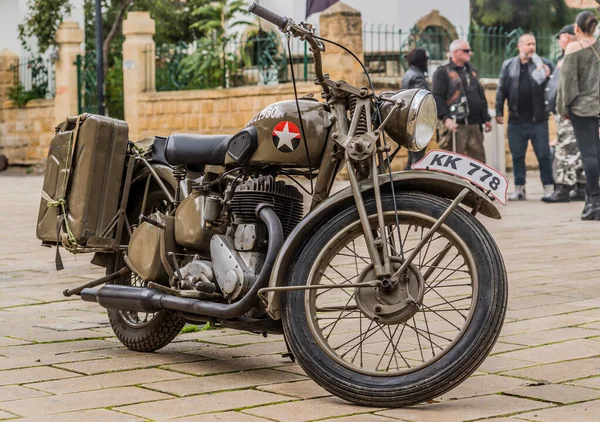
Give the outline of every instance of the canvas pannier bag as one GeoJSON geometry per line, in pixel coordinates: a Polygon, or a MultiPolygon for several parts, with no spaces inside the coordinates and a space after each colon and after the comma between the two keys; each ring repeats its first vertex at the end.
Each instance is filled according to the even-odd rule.
{"type": "Polygon", "coordinates": [[[115,245],[112,230],[104,233],[114,220],[118,208],[128,140],[128,125],[123,121],[97,115],[84,114],[76,117],[70,117],[56,128],[56,134],[50,145],[45,172],[42,195],[37,224],[37,236],[45,244],[61,244],[73,252],[83,251],[87,248],[108,249],[115,245]]]}

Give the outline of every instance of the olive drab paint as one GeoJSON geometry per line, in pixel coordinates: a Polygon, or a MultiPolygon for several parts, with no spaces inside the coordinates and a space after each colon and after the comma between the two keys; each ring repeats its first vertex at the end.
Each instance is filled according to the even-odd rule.
{"type": "MultiPolygon", "coordinates": [[[[184,143],[157,136],[147,148],[126,140],[126,124],[99,116],[67,122],[59,130],[49,159],[62,159],[45,178],[38,233],[47,236],[58,217],[64,216],[66,230],[80,247],[70,252],[97,252],[91,263],[105,267],[108,275],[62,293],[67,297],[78,293],[85,302],[94,302],[108,309],[109,321],[117,338],[131,350],[150,352],[165,346],[175,338],[186,322],[206,322],[249,332],[284,334],[290,355],[295,357],[313,380],[340,398],[361,405],[403,407],[434,399],[464,381],[486,358],[500,334],[507,305],[507,272],[496,243],[475,215],[501,218],[487,191],[447,170],[460,169],[464,159],[439,155],[429,169],[392,172],[390,162],[398,152],[387,143],[384,133],[398,145],[413,151],[423,149],[433,136],[437,122],[435,103],[428,90],[408,90],[378,96],[368,88],[331,80],[322,67],[323,45],[310,24],[297,24],[254,3],[248,10],[279,27],[283,32],[307,42],[313,55],[315,83],[320,86],[323,103],[307,97],[274,103],[257,113],[242,131],[232,135],[186,135],[184,143]],[[464,327],[426,361],[419,341],[422,363],[401,365],[392,347],[389,363],[396,356],[396,364],[382,371],[379,364],[395,341],[379,329],[384,338],[369,343],[369,352],[385,347],[379,362],[366,359],[370,367],[363,367],[361,335],[356,338],[361,351],[360,364],[339,354],[318,322],[324,312],[340,312],[337,321],[347,317],[348,298],[337,305],[336,291],[330,300],[316,301],[320,291],[355,289],[360,332],[363,318],[389,326],[407,323],[422,308],[430,270],[440,267],[449,252],[445,240],[439,243],[440,252],[422,270],[421,252],[442,236],[463,258],[465,288],[471,291],[468,317],[455,310],[465,319],[464,327]],[[399,258],[393,232],[389,243],[386,230],[396,224],[400,245],[405,245],[412,226],[425,228],[411,240],[415,245],[399,258]],[[341,268],[347,267],[348,258],[340,253],[344,247],[354,253],[356,277],[348,278],[329,264],[339,255],[341,268]],[[350,186],[334,191],[335,177],[346,166],[350,186]],[[75,177],[68,184],[72,152],[85,146],[86,161],[75,153],[75,177]],[[310,178],[311,190],[294,186],[296,176],[310,178]],[[324,273],[330,267],[345,280],[338,284],[324,273]],[[87,248],[97,239],[108,242],[104,247],[87,248]],[[105,214],[81,213],[97,205],[105,214]],[[304,199],[312,199],[310,212],[303,214],[304,199]],[[400,221],[408,225],[406,237],[402,238],[400,221]],[[123,144],[122,151],[115,153],[105,140],[116,148],[123,144]],[[76,237],[82,227],[91,235],[76,237]],[[363,236],[358,252],[353,241],[363,236]],[[49,205],[55,213],[44,212],[49,205]],[[334,284],[320,282],[326,278],[334,284]]],[[[466,170],[493,189],[495,175],[477,164],[466,170]]],[[[357,330],[344,325],[342,335],[357,330]]],[[[431,333],[425,316],[431,347],[431,333]]]]}
{"type": "MultiPolygon", "coordinates": [[[[331,114],[325,110],[325,106],[316,100],[300,99],[298,102],[302,116],[302,126],[298,114],[298,109],[294,100],[288,100],[275,103],[264,109],[251,119],[247,126],[252,126],[256,128],[258,140],[258,146],[246,165],[268,164],[306,167],[310,165],[312,168],[319,166],[327,140],[328,130],[332,123],[331,114]],[[295,136],[291,137],[290,133],[299,133],[299,137],[295,136]],[[284,139],[275,133],[280,132],[284,139]],[[288,122],[287,131],[284,122],[288,122]],[[303,137],[301,133],[303,128],[305,132],[303,137]],[[307,160],[307,148],[309,158],[307,160]],[[275,141],[274,137],[280,138],[275,141]]],[[[233,164],[233,159],[228,156],[226,164],[233,164]]]]}
{"type": "Polygon", "coordinates": [[[39,209],[36,234],[39,239],[50,244],[60,243],[69,247],[114,247],[114,238],[104,236],[103,232],[109,227],[119,205],[119,194],[123,177],[128,137],[128,125],[123,121],[97,115],[84,114],[68,118],[56,128],[55,136],[50,145],[45,173],[42,198],[39,209]],[[62,215],[61,224],[57,224],[57,217],[62,215]]]}

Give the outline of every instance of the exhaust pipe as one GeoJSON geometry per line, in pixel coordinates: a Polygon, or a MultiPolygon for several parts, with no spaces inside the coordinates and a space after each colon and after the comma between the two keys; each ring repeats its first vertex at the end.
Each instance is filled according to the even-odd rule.
{"type": "Polygon", "coordinates": [[[117,309],[121,310],[153,313],[165,309],[218,318],[233,318],[241,316],[251,310],[259,302],[258,291],[262,288],[266,287],[278,253],[283,243],[283,232],[281,223],[272,206],[264,203],[258,206],[255,211],[260,220],[266,224],[269,237],[269,241],[267,253],[263,267],[256,281],[246,295],[240,300],[231,304],[219,303],[169,295],[156,289],[117,285],[107,285],[97,290],[87,288],[81,291],[81,297],[84,301],[95,302],[108,309],[117,309]]]}

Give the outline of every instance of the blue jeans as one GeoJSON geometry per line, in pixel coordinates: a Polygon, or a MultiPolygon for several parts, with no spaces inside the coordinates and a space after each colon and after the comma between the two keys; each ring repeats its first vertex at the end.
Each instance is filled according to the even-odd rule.
{"type": "Polygon", "coordinates": [[[525,185],[526,179],[526,171],[525,158],[529,140],[530,139],[539,164],[541,180],[543,185],[553,185],[554,183],[552,172],[552,157],[549,144],[548,121],[534,123],[518,124],[509,122],[508,129],[509,148],[512,155],[514,178],[515,185],[525,185]]]}

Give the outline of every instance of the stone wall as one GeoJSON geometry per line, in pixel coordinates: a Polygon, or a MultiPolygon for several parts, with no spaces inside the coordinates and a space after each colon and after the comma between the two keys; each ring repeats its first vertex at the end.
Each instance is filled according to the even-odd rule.
{"type": "MultiPolygon", "coordinates": [[[[293,87],[290,83],[276,86],[259,86],[224,89],[142,93],[138,96],[138,118],[139,132],[134,140],[155,136],[167,136],[172,133],[233,134],[242,129],[253,116],[274,102],[294,99],[293,87]]],[[[489,108],[495,109],[496,80],[487,80],[484,85],[489,108]]],[[[311,83],[301,83],[297,86],[299,96],[312,92],[319,99],[319,88],[311,83]]],[[[537,161],[530,144],[526,160],[529,168],[537,168],[537,161]]],[[[505,128],[506,162],[507,168],[513,168],[506,134],[507,124],[505,128]]],[[[403,150],[396,159],[395,168],[403,168],[407,154],[403,150]]],[[[550,119],[550,141],[557,139],[554,121],[550,119]]],[[[437,142],[431,142],[430,148],[437,148],[437,142]]],[[[381,91],[388,89],[399,89],[390,85],[381,91]]]]}
{"type": "MultiPolygon", "coordinates": [[[[275,102],[294,98],[293,88],[291,84],[284,84],[276,86],[245,87],[226,89],[146,93],[139,95],[139,130],[138,139],[156,135],[167,136],[172,133],[183,132],[214,134],[233,134],[244,128],[250,119],[262,109],[275,102]]],[[[302,83],[297,86],[299,96],[312,92],[317,93],[317,87],[311,83],[302,83]]]]}
{"type": "Polygon", "coordinates": [[[12,101],[4,101],[0,110],[0,153],[5,155],[11,165],[33,165],[45,162],[50,142],[54,136],[55,114],[54,99],[30,100],[24,107],[20,108],[13,105],[12,101]]]}
{"type": "Polygon", "coordinates": [[[11,65],[18,64],[19,56],[7,50],[0,51],[0,153],[6,156],[10,165],[33,165],[45,163],[50,143],[54,135],[55,126],[69,116],[76,115],[78,110],[77,97],[77,70],[74,63],[77,55],[81,52],[80,44],[83,40],[83,32],[75,22],[62,22],[56,34],[56,40],[58,44],[58,57],[54,68],[56,87],[56,97],[52,99],[31,100],[22,107],[16,107],[14,103],[8,100],[8,92],[16,83],[14,71],[10,69],[11,65]]]}
{"type": "MultiPolygon", "coordinates": [[[[292,84],[282,84],[277,86],[245,87],[226,89],[147,93],[139,96],[139,137],[135,140],[157,136],[167,136],[172,133],[234,134],[244,128],[252,117],[268,106],[279,101],[294,99],[294,93],[292,84]]],[[[312,92],[318,99],[321,91],[312,83],[297,83],[298,97],[312,92]]],[[[407,155],[406,150],[402,150],[394,161],[393,166],[396,171],[404,168],[407,155]]]]}
{"type": "MultiPolygon", "coordinates": [[[[136,140],[157,135],[162,136],[180,132],[215,134],[232,134],[242,129],[253,116],[261,110],[274,102],[293,99],[294,92],[291,83],[275,86],[260,86],[210,90],[143,93],[139,95],[139,134],[132,140],[136,140]]],[[[61,119],[57,120],[54,116],[54,100],[35,100],[30,102],[23,108],[15,108],[11,101],[5,101],[0,112],[0,152],[8,157],[10,163],[24,165],[43,163],[47,154],[47,148],[54,132],[54,127],[61,119]]],[[[319,99],[318,87],[311,83],[300,83],[297,88],[299,96],[312,92],[319,99]]],[[[495,89],[495,81],[487,81],[486,86],[486,94],[490,108],[494,109],[495,89]]],[[[528,168],[537,168],[537,161],[530,145],[527,157],[528,168]]],[[[406,154],[403,150],[397,158],[394,167],[403,168],[406,154]]],[[[555,122],[550,118],[550,140],[556,139],[555,122]]],[[[507,168],[512,166],[507,138],[505,138],[507,168]]],[[[436,148],[435,141],[430,147],[436,148]]]]}
{"type": "MultiPolygon", "coordinates": [[[[255,114],[274,102],[294,99],[294,92],[291,84],[194,91],[156,92],[154,88],[155,73],[153,68],[148,69],[143,52],[153,45],[154,23],[147,12],[130,12],[122,27],[126,38],[123,48],[124,74],[125,115],[130,128],[130,138],[136,140],[157,135],[164,136],[179,132],[215,134],[233,134],[242,129],[255,114]]],[[[6,100],[6,94],[14,82],[14,75],[8,69],[17,57],[8,51],[0,52],[0,154],[6,154],[11,164],[35,164],[44,162],[48,145],[53,135],[53,127],[69,115],[77,114],[76,93],[71,88],[77,86],[68,82],[76,79],[76,69],[73,63],[82,35],[78,26],[64,22],[57,37],[59,44],[59,61],[56,65],[57,100],[37,100],[29,102],[24,108],[15,108],[11,102],[6,100]]],[[[355,53],[362,56],[360,14],[339,2],[322,16],[321,29],[337,41],[346,44],[350,42],[355,53]]],[[[332,78],[342,78],[360,83],[362,78],[354,60],[329,47],[324,56],[324,70],[332,72],[332,78]]],[[[311,82],[298,84],[298,95],[314,92],[315,98],[320,99],[320,89],[311,82]]],[[[494,108],[496,81],[485,81],[486,94],[490,108],[494,108]]],[[[537,167],[537,162],[530,146],[526,164],[531,168],[537,167]]],[[[407,152],[402,151],[394,164],[394,168],[403,168],[407,152]]],[[[506,138],[506,164],[510,168],[512,164],[506,138]]],[[[553,119],[550,123],[551,140],[556,138],[553,119]]],[[[399,89],[394,85],[381,87],[380,91],[399,89]]],[[[429,148],[434,148],[438,145],[433,141],[429,148]]]]}

